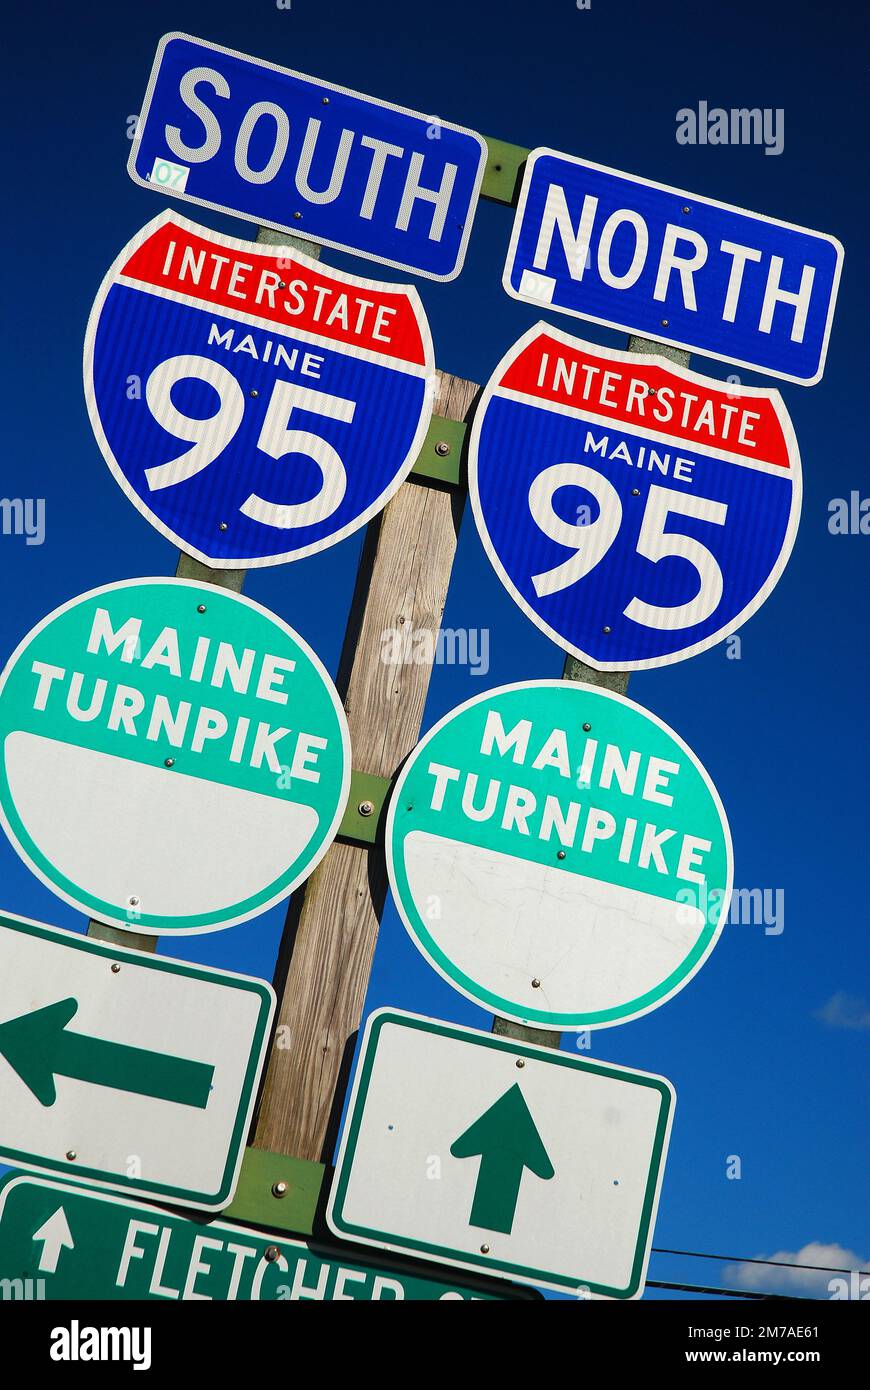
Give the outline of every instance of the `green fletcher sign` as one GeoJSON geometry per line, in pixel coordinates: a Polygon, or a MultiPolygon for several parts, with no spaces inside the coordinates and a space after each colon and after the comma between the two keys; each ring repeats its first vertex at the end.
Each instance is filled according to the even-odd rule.
{"type": "Polygon", "coordinates": [[[149,934],[188,934],[230,926],[258,914],[293,890],[316,866],[336,833],[349,789],[350,759],[346,719],[330,677],[302,638],[266,609],[236,594],[207,585],[166,578],[124,581],[79,596],[46,617],[19,645],[0,680],[0,816],[12,843],[34,872],[60,896],[101,921],[149,934]]]}
{"type": "Polygon", "coordinates": [[[10,1174],[0,1183],[0,1299],[134,1300],[299,1301],[497,1300],[529,1297],[528,1290],[516,1290],[509,1284],[476,1288],[405,1268],[358,1262],[356,1255],[271,1233],[264,1233],[219,1221],[202,1224],[146,1205],[29,1176],[10,1174]]]}
{"type": "Polygon", "coordinates": [[[579,1029],[626,1022],[661,1005],[688,982],[711,952],[726,917],[732,882],[731,841],[724,810],[708,773],[678,735],[654,715],[626,698],[580,683],[545,680],[505,686],[478,696],[447,715],[428,733],[409,758],[394,788],[386,830],[390,882],[407,930],[430,963],[457,989],[493,1013],[554,1030],[579,1029]]]}

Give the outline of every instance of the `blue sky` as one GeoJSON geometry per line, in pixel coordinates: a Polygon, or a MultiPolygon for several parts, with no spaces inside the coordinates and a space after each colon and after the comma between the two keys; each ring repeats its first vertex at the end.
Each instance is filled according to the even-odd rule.
{"type": "MultiPolygon", "coordinates": [[[[594,1056],[666,1074],[677,1087],[678,1107],[655,1244],[745,1256],[798,1251],[813,1241],[870,1259],[870,1229],[865,1192],[867,1036],[865,845],[867,640],[865,592],[869,537],[828,532],[830,499],[870,494],[866,445],[866,286],[860,266],[868,212],[863,182],[867,58],[859,6],[739,0],[727,7],[598,0],[582,11],[570,0],[409,6],[396,0],[295,0],[287,10],[270,1],[68,5],[51,1],[32,14],[17,9],[5,21],[9,59],[2,96],[11,210],[7,215],[4,495],[46,498],[46,538],[41,548],[1,536],[0,660],[43,615],[76,593],[118,578],[174,572],[176,553],[133,509],[109,474],[92,439],[81,390],[81,347],[89,307],[106,268],[133,233],[167,204],[126,176],[128,118],[138,110],[157,40],[167,30],[183,30],[526,146],[543,144],[838,236],[847,253],[825,378],[815,388],[781,387],[801,445],[805,487],[802,523],[791,561],[774,595],[743,631],[740,659],[728,659],[724,645],[682,664],[632,677],[629,693],[673,726],[697,753],[717,783],[732,826],[736,885],[784,893],[784,931],[732,924],[700,974],[668,1005],[632,1024],[595,1035],[594,1056]],[[676,112],[704,100],[713,106],[782,108],[784,151],[677,144],[676,112]],[[742,1159],[741,1180],[726,1179],[728,1155],[742,1159]]],[[[463,274],[449,285],[418,280],[442,369],[479,382],[539,313],[506,297],[499,282],[512,219],[507,207],[484,203],[478,213],[463,274]]],[[[487,684],[560,674],[563,657],[516,609],[487,563],[467,508],[444,624],[490,630],[490,669],[484,679],[458,667],[436,668],[423,727],[487,684]]],[[[250,574],[245,591],[296,627],[335,672],[361,539],[354,537],[319,557],[250,574]]],[[[491,1020],[434,975],[387,904],[366,1008],[387,1003],[488,1029],[491,1020]]],[[[168,953],[270,978],[284,917],[281,907],[233,930],[163,943],[168,953]]],[[[8,910],[80,930],[83,917],[36,881],[3,839],[0,845],[0,903],[8,910]]],[[[654,1256],[650,1277],[717,1284],[723,1267],[704,1261],[654,1256]]],[[[565,329],[607,346],[624,347],[624,334],[562,319],[565,329]]],[[[188,207],[192,219],[242,237],[254,234],[247,224],[188,207]]],[[[402,275],[329,252],[330,262],[388,280],[402,275]]],[[[730,368],[695,356],[694,368],[724,379],[730,368]]]]}

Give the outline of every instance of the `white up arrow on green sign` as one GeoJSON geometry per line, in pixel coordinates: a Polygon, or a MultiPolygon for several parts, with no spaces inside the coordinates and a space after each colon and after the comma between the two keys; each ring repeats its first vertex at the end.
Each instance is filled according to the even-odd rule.
{"type": "Polygon", "coordinates": [[[327,1213],[329,1228],[347,1239],[581,1295],[630,1299],[642,1293],[675,1099],[671,1084],[662,1078],[385,1008],[370,1016],[362,1046],[327,1213]]]}
{"type": "MultiPolygon", "coordinates": [[[[221,1210],[232,1199],[268,1040],[275,996],[264,981],[133,951],[15,917],[0,914],[0,1161],[207,1210],[221,1210]]],[[[53,1264],[66,1235],[59,1218],[40,1228],[43,1266],[53,1264]]]]}
{"type": "Polygon", "coordinates": [[[416,747],[396,782],[385,831],[390,882],[406,928],[431,965],[462,993],[498,1015],[553,1030],[592,1028],[625,1022],[658,1007],[685,985],[711,952],[726,918],[732,883],[731,841],[724,810],[710,778],[690,749],[667,725],[629,699],[584,684],[546,680],[504,686],[476,697],[444,717],[416,747]]]}
{"type": "Polygon", "coordinates": [[[125,581],[83,594],[46,617],[19,645],[0,680],[0,817],[16,849],[37,875],[60,896],[103,922],[152,934],[207,932],[248,919],[287,895],[314,869],[336,833],[349,789],[350,763],[347,723],[329,674],[301,637],[261,605],[213,586],[166,578],[125,581]]]}

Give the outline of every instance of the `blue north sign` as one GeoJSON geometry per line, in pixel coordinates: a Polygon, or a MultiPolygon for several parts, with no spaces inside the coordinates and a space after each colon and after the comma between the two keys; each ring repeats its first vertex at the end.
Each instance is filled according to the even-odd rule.
{"type": "Polygon", "coordinates": [[[667,343],[803,385],[814,385],[822,376],[844,251],[836,238],[556,152],[538,148],[528,158],[503,279],[504,289],[517,299],[667,343]]]}

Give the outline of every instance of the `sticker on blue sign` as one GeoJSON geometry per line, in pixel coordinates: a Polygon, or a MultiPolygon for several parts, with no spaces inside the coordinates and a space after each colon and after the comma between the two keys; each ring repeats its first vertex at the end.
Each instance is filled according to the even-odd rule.
{"type": "Polygon", "coordinates": [[[171,33],[160,39],[128,164],[129,175],[140,185],[435,280],[451,280],[461,273],[488,150],[481,135],[431,115],[412,111],[181,33],[171,33]]]}
{"type": "Polygon", "coordinates": [[[535,149],[527,161],[503,277],[504,288],[513,298],[611,327],[621,329],[798,384],[813,385],[822,378],[843,259],[843,245],[834,237],[547,149],[535,149]]]}
{"type": "Polygon", "coordinates": [[[599,670],[634,670],[666,665],[704,651],[735,632],[767,599],[785,568],[798,527],[802,489],[799,452],[792,424],[778,390],[726,384],[680,367],[662,357],[603,349],[539,322],[507,352],[482,394],[469,443],[469,488],[474,516],[485,549],[505,588],[534,624],[567,652],[599,670]]]}
{"type": "Polygon", "coordinates": [[[413,286],[387,285],[338,272],[290,248],[270,247],[218,235],[168,211],[153,220],[126,245],[100,286],[88,325],[84,355],[85,393],[93,431],[110,470],[140,513],[177,546],[213,568],[254,568],[304,557],[342,540],[381,510],[413,467],[431,418],[436,382],[431,333],[418,295],[413,286]]]}

